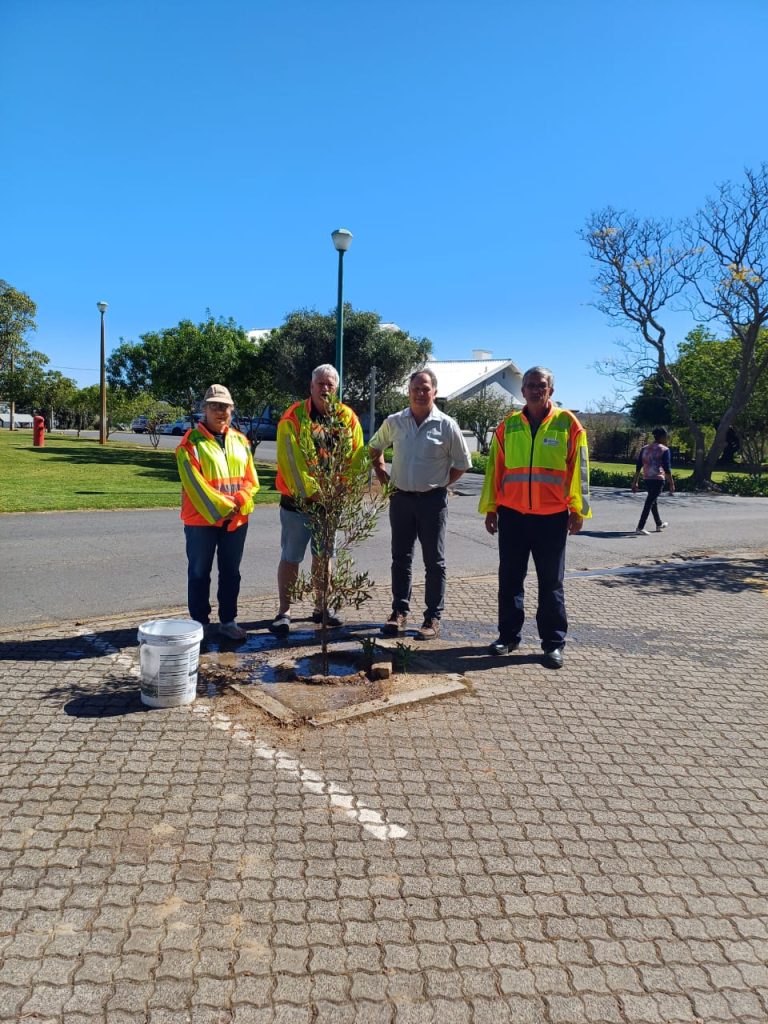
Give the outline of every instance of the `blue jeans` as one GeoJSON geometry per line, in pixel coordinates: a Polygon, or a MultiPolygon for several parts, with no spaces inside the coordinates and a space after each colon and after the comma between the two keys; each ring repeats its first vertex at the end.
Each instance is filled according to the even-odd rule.
{"type": "Polygon", "coordinates": [[[425,570],[425,619],[439,619],[444,608],[446,585],[445,539],[447,510],[447,488],[438,488],[422,494],[397,491],[390,498],[389,512],[391,535],[392,567],[391,571],[393,602],[392,607],[394,612],[405,614],[409,613],[412,588],[412,562],[416,539],[420,541],[425,570]]]}
{"type": "Polygon", "coordinates": [[[498,506],[499,569],[498,622],[500,640],[508,643],[519,642],[524,619],[524,581],[527,573],[529,558],[532,554],[538,580],[538,606],[536,618],[542,648],[545,652],[564,647],[568,625],[565,606],[563,585],[568,524],[568,511],[547,515],[523,514],[503,506],[498,506]]]}
{"type": "Polygon", "coordinates": [[[225,624],[237,618],[237,602],[241,583],[240,567],[248,525],[247,522],[234,531],[228,531],[226,526],[184,526],[188,564],[188,605],[190,618],[205,625],[209,622],[211,607],[209,598],[211,577],[214,555],[217,555],[218,575],[218,586],[217,593],[219,620],[225,624]]]}

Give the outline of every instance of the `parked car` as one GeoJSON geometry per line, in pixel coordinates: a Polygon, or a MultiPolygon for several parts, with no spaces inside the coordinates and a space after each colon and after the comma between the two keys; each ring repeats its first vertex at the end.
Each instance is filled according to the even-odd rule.
{"type": "Polygon", "coordinates": [[[149,422],[147,416],[140,416],[132,419],[130,426],[131,431],[137,433],[147,433],[149,429],[149,422]]]}
{"type": "Polygon", "coordinates": [[[276,440],[277,425],[281,414],[277,411],[267,407],[258,420],[253,420],[251,426],[251,437],[257,443],[264,440],[276,440]]]}
{"type": "MultiPolygon", "coordinates": [[[[191,428],[192,422],[189,417],[185,417],[176,420],[170,423],[164,423],[158,427],[158,433],[164,434],[168,434],[176,436],[182,436],[191,428]]],[[[194,419],[195,423],[202,419],[202,414],[195,414],[194,419]]]]}

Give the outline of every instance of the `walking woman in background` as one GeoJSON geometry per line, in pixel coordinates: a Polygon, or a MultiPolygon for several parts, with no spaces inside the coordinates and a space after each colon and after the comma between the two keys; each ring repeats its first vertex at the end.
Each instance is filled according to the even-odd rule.
{"type": "Polygon", "coordinates": [[[644,446],[641,450],[636,463],[636,473],[631,486],[633,494],[637,492],[641,473],[644,480],[647,497],[635,533],[648,535],[649,531],[644,528],[650,513],[652,514],[656,527],[656,532],[662,532],[669,524],[662,521],[657,505],[658,498],[663,490],[665,479],[668,480],[669,494],[674,493],[675,487],[671,469],[671,458],[670,451],[666,444],[667,432],[662,428],[655,428],[653,432],[654,442],[644,446]]]}

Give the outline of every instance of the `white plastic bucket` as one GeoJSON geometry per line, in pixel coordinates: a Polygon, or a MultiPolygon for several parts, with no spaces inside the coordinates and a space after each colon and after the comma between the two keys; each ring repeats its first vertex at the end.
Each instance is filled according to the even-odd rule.
{"type": "Polygon", "coordinates": [[[200,647],[204,632],[203,626],[190,619],[161,619],[146,622],[139,627],[138,632],[141,679],[141,700],[143,704],[155,708],[175,707],[195,701],[200,647]]]}

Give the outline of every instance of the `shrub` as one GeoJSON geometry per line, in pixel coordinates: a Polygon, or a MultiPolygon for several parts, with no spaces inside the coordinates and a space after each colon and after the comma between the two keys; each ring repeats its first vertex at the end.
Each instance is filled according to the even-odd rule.
{"type": "Polygon", "coordinates": [[[484,455],[479,452],[472,452],[471,455],[472,465],[468,472],[475,473],[484,474],[487,466],[488,456],[484,455]]]}
{"type": "Polygon", "coordinates": [[[719,486],[723,493],[739,496],[754,497],[768,497],[768,479],[738,474],[728,474],[719,486]]]}
{"type": "Polygon", "coordinates": [[[599,486],[629,488],[634,477],[634,472],[608,471],[596,467],[590,469],[590,482],[592,486],[599,486]]]}

